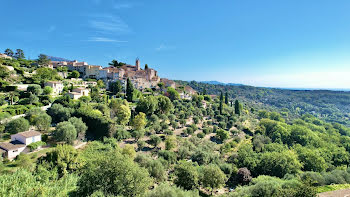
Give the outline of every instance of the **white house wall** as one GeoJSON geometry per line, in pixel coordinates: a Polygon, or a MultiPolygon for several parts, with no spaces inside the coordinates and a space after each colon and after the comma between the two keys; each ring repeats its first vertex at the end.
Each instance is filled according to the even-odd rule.
{"type": "Polygon", "coordinates": [[[20,153],[24,151],[26,147],[23,147],[16,150],[13,150],[7,151],[7,155],[8,159],[13,159],[19,155],[20,153]]]}

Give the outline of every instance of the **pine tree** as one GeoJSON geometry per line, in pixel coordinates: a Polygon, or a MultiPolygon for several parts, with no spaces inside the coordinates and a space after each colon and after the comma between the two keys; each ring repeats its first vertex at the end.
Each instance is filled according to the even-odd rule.
{"type": "Polygon", "coordinates": [[[14,56],[14,53],[11,49],[7,48],[4,53],[9,56],[12,57],[14,56]]]}
{"type": "MultiPolygon", "coordinates": [[[[38,57],[37,61],[38,65],[43,66],[48,66],[50,64],[50,60],[47,55],[42,54],[41,53],[38,57]]],[[[76,78],[78,77],[73,77],[76,78]]]]}
{"type": "Polygon", "coordinates": [[[223,106],[223,92],[221,91],[220,97],[220,101],[219,108],[220,114],[222,114],[223,106]]]}
{"type": "Polygon", "coordinates": [[[24,53],[22,49],[16,49],[16,51],[15,58],[18,59],[24,59],[25,58],[24,53]]]}
{"type": "Polygon", "coordinates": [[[127,82],[126,93],[127,101],[132,102],[133,98],[133,89],[134,89],[133,85],[128,77],[127,82]]]}
{"type": "Polygon", "coordinates": [[[236,100],[235,103],[235,114],[240,115],[241,113],[240,104],[238,100],[236,100]]]}
{"type": "Polygon", "coordinates": [[[229,93],[225,92],[225,104],[228,105],[229,103],[228,98],[228,94],[229,93]]]}

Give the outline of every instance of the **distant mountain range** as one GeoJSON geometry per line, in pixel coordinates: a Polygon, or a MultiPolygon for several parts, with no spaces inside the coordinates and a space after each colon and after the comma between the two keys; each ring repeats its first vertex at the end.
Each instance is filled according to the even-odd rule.
{"type": "Polygon", "coordinates": [[[204,83],[214,85],[223,85],[238,86],[242,86],[245,84],[230,83],[225,83],[217,81],[199,81],[200,83],[204,83]]]}
{"type": "Polygon", "coordinates": [[[59,57],[49,56],[47,54],[48,59],[50,59],[52,61],[72,61],[64,58],[59,57]]]}

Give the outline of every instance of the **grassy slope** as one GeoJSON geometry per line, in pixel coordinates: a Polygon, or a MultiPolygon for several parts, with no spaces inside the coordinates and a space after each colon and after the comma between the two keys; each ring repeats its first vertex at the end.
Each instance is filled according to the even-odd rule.
{"type": "Polygon", "coordinates": [[[320,186],[317,188],[317,192],[319,193],[338,190],[344,189],[348,189],[350,188],[350,184],[335,184],[333,185],[320,186]]]}

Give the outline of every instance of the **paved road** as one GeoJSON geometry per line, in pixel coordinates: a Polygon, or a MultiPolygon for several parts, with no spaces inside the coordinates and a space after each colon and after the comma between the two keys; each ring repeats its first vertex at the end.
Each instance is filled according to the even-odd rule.
{"type": "Polygon", "coordinates": [[[333,191],[327,192],[325,192],[318,194],[318,197],[350,197],[350,189],[344,189],[340,190],[333,191]]]}

